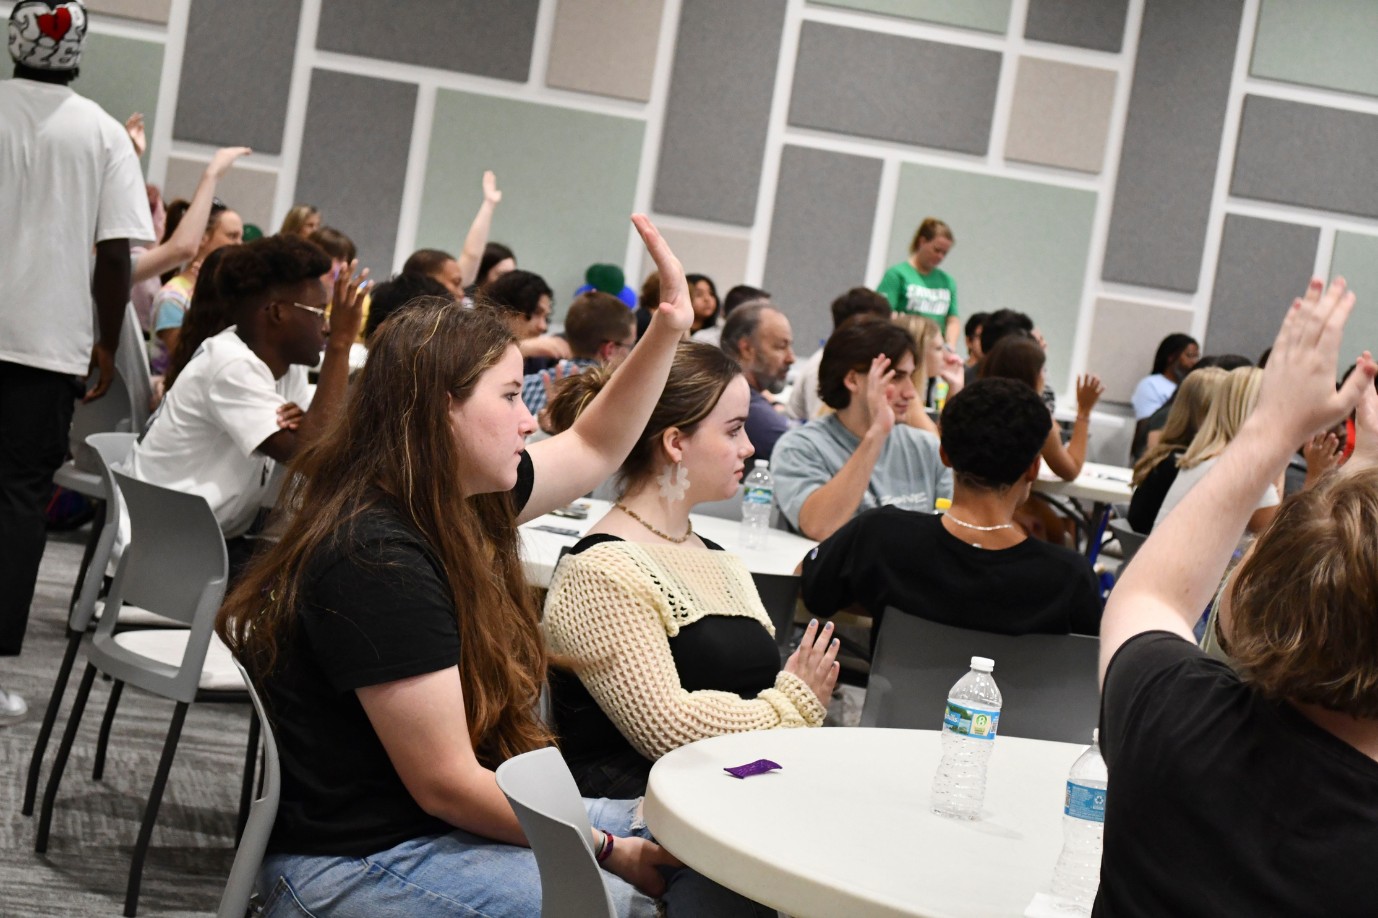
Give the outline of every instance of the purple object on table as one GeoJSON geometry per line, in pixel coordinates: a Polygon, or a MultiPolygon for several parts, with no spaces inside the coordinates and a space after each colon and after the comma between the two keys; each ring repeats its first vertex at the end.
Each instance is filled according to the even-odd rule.
{"type": "Polygon", "coordinates": [[[725,772],[739,779],[743,779],[749,776],[757,775],[780,769],[782,766],[768,759],[760,759],[753,762],[740,766],[724,768],[725,772]]]}

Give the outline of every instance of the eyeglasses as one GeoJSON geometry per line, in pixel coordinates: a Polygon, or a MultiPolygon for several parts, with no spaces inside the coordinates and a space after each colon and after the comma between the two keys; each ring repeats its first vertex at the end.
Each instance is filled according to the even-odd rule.
{"type": "Polygon", "coordinates": [[[327,316],[327,308],[315,307],[292,301],[277,301],[307,311],[315,315],[324,323],[327,316]]]}

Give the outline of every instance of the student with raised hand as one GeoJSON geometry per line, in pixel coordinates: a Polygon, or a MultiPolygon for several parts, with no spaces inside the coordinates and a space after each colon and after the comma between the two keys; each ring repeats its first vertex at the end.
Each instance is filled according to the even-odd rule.
{"type": "MultiPolygon", "coordinates": [[[[417,250],[405,262],[401,273],[422,273],[433,277],[442,284],[456,297],[460,297],[475,283],[482,285],[506,272],[488,276],[494,262],[486,262],[488,253],[495,247],[504,251],[508,260],[512,260],[511,252],[501,245],[487,242],[496,206],[502,201],[502,192],[498,188],[495,174],[490,170],[484,172],[482,178],[483,198],[464,239],[459,258],[443,250],[429,248],[417,250]]],[[[516,267],[514,261],[506,270],[516,267]]]]}
{"type": "Polygon", "coordinates": [[[131,284],[138,284],[178,268],[196,259],[208,231],[218,183],[238,159],[253,152],[247,147],[225,147],[216,151],[201,177],[193,195],[176,227],[158,245],[136,252],[132,265],[131,284]]]}
{"type": "Polygon", "coordinates": [[[1326,287],[1317,278],[1289,310],[1274,345],[1254,410],[1205,478],[1159,523],[1111,592],[1101,627],[1102,710],[1099,741],[1111,775],[1096,915],[1350,915],[1367,913],[1378,898],[1378,624],[1374,611],[1378,576],[1378,399],[1372,383],[1378,368],[1368,353],[1338,392],[1334,380],[1342,331],[1355,301],[1340,278],[1326,287]],[[1344,419],[1357,404],[1360,435],[1352,460],[1311,489],[1287,500],[1276,522],[1260,536],[1225,585],[1219,611],[1219,637],[1234,666],[1204,656],[1191,629],[1215,591],[1253,507],[1283,470],[1298,444],[1344,419]]]}
{"type": "MultiPolygon", "coordinates": [[[[396,313],[371,336],[369,361],[351,389],[341,420],[297,458],[285,503],[296,510],[280,539],[251,566],[220,612],[216,630],[247,667],[266,698],[283,761],[282,800],[260,876],[268,913],[530,916],[540,911],[540,879],[520,825],[492,770],[514,755],[551,744],[537,707],[547,665],[534,596],[523,573],[517,526],[588,491],[618,468],[655,405],[693,308],[681,266],[648,219],[638,215],[635,224],[665,278],[664,299],[645,338],[570,430],[524,448],[535,422],[521,401],[521,359],[512,331],[494,311],[440,299],[422,301],[396,313]]],[[[604,865],[618,915],[653,915],[668,882],[658,868],[679,865],[636,827],[637,801],[588,801],[596,845],[616,836],[604,865]]],[[[754,915],[746,901],[681,869],[668,880],[671,915],[754,915]]]]}

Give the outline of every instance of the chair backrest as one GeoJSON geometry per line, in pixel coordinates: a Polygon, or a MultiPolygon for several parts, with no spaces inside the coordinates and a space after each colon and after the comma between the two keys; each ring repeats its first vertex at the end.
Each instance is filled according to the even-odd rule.
{"type": "Polygon", "coordinates": [[[129,543],[122,554],[106,604],[113,611],[125,604],[135,605],[190,627],[191,631],[181,665],[175,668],[154,662],[114,645],[113,638],[117,615],[103,615],[86,650],[93,663],[111,676],[173,699],[190,703],[195,698],[217,611],[225,594],[228,566],[226,548],[220,528],[205,498],[143,482],[115,470],[113,480],[130,517],[129,543]]]}
{"type": "Polygon", "coordinates": [[[82,446],[91,435],[100,433],[133,431],[133,420],[131,415],[129,390],[121,374],[117,371],[113,374],[110,387],[104,396],[91,402],[78,402],[74,410],[69,435],[70,449],[76,459],[78,467],[90,472],[98,472],[98,467],[84,459],[82,446]]]}
{"type": "Polygon", "coordinates": [[[968,671],[971,656],[984,656],[995,660],[994,676],[1003,696],[999,733],[1007,735],[1085,744],[1099,719],[1098,638],[1075,635],[1031,634],[1012,636],[943,625],[888,607],[880,627],[861,719],[861,726],[939,729],[948,690],[968,671]]]}
{"type": "Polygon", "coordinates": [[[273,730],[260,696],[243,666],[236,659],[235,663],[244,681],[261,725],[264,756],[263,780],[259,794],[251,803],[249,814],[217,912],[217,918],[246,918],[263,858],[275,820],[280,800],[281,778],[279,755],[273,730]]]}
{"type": "Polygon", "coordinates": [[[114,484],[111,467],[125,460],[138,437],[133,433],[100,433],[88,436],[82,446],[97,465],[106,497],[104,521],[91,554],[87,560],[80,593],[69,614],[69,628],[74,631],[85,631],[93,618],[105,571],[109,563],[118,531],[122,505],[118,489],[114,484]]]}
{"type": "Polygon", "coordinates": [[[589,918],[593,916],[615,916],[615,910],[592,849],[591,827],[579,791],[559,750],[552,746],[510,758],[496,769],[496,781],[509,799],[536,857],[542,885],[542,918],[589,918]]]}
{"type": "Polygon", "coordinates": [[[1112,519],[1109,525],[1121,547],[1123,562],[1128,563],[1147,539],[1147,535],[1136,532],[1125,519],[1112,519]]]}

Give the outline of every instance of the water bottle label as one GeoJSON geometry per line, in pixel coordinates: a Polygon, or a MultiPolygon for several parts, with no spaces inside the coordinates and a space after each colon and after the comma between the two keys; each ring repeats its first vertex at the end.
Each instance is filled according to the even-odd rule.
{"type": "Polygon", "coordinates": [[[1092,822],[1103,823],[1105,818],[1106,789],[1086,786],[1067,781],[1064,813],[1072,817],[1092,822]]]}
{"type": "Polygon", "coordinates": [[[997,735],[999,712],[963,706],[949,702],[946,707],[943,724],[943,729],[948,732],[983,739],[993,740],[997,735]]]}
{"type": "Polygon", "coordinates": [[[769,506],[772,502],[773,495],[770,489],[753,486],[747,486],[744,490],[744,502],[748,504],[755,504],[769,506]]]}

